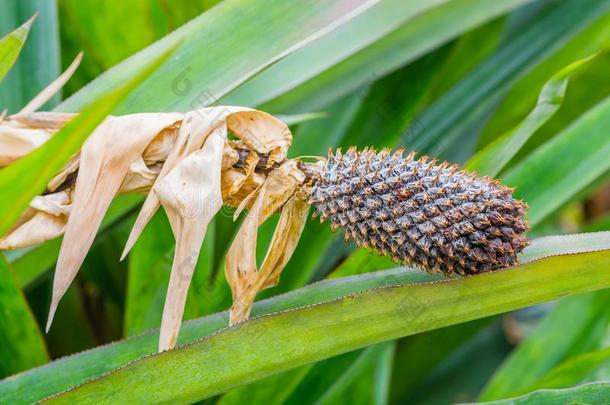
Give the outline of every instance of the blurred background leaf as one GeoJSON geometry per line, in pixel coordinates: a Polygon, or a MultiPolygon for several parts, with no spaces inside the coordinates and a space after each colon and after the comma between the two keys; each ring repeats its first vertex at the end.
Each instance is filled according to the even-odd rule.
{"type": "Polygon", "coordinates": [[[0,82],[4,78],[16,61],[19,54],[24,45],[33,22],[35,18],[35,15],[22,25],[13,31],[8,33],[0,39],[0,82]]]}
{"type": "Polygon", "coordinates": [[[18,285],[12,270],[4,257],[0,254],[0,349],[2,360],[0,364],[0,378],[46,363],[48,359],[44,340],[38,326],[18,285]]]}
{"type": "MultiPolygon", "coordinates": [[[[39,13],[30,31],[26,42],[17,61],[0,85],[0,110],[7,108],[9,112],[16,113],[60,74],[60,42],[56,2],[47,0],[6,0],[2,2],[0,16],[0,31],[3,35],[16,28],[37,13],[39,13]]],[[[56,105],[60,99],[58,94],[43,107],[48,109],[56,105]]],[[[76,52],[70,56],[70,62],[76,56],[76,52]]]]}

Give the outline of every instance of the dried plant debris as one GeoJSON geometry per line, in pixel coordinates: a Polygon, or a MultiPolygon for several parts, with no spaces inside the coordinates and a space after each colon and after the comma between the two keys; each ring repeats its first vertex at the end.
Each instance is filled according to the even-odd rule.
{"type": "MultiPolygon", "coordinates": [[[[175,347],[183,313],[187,292],[208,224],[223,204],[236,208],[235,217],[247,209],[247,214],[226,256],[225,273],[232,292],[231,325],[246,320],[258,292],[276,285],[297,244],[304,227],[310,203],[321,217],[344,230],[345,237],[404,263],[419,265],[423,270],[466,275],[493,270],[517,264],[517,254],[527,245],[524,204],[512,198],[512,190],[488,178],[481,178],[452,166],[415,158],[414,154],[351,150],[343,156],[339,151],[313,163],[286,157],[293,138],[286,124],[267,113],[242,107],[218,106],[182,113],[149,113],[107,118],[91,135],[82,148],[49,183],[44,194],[35,198],[12,230],[0,239],[0,249],[13,249],[33,245],[64,234],[54,280],[48,327],[59,302],[81,266],[111,201],[118,193],[143,192],[148,193],[124,250],[127,254],[156,210],[162,205],[177,243],[161,324],[159,351],[175,347]],[[257,229],[274,213],[279,213],[280,217],[267,252],[259,268],[256,262],[257,229]]],[[[73,118],[75,114],[26,112],[0,119],[0,165],[7,165],[39,146],[73,118]]]]}

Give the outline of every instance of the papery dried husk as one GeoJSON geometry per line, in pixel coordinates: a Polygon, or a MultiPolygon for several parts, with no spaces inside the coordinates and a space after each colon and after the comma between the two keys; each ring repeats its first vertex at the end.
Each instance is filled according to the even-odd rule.
{"type": "Polygon", "coordinates": [[[232,130],[247,147],[259,153],[272,153],[271,161],[280,162],[285,160],[287,153],[292,141],[292,136],[287,125],[278,119],[266,113],[260,111],[252,110],[233,114],[227,117],[227,124],[230,130],[232,130]]]}
{"type": "Polygon", "coordinates": [[[117,193],[132,163],[140,158],[145,148],[158,133],[181,119],[181,114],[169,113],[165,114],[136,114],[119,117],[109,117],[100,124],[83,145],[80,156],[79,169],[73,198],[72,211],[67,223],[54,276],[53,291],[47,326],[49,328],[59,301],[71,283],[82,264],[111,201],[117,193]]]}
{"type": "Polygon", "coordinates": [[[297,245],[304,228],[308,216],[309,206],[306,200],[293,195],[282,209],[279,220],[274,232],[269,248],[259,271],[261,275],[265,275],[263,283],[260,287],[261,290],[273,287],[278,284],[281,273],[284,268],[290,259],[297,245]]]}
{"type": "Polygon", "coordinates": [[[4,125],[0,124],[0,167],[5,166],[15,161],[21,157],[29,153],[44,143],[52,136],[52,132],[44,129],[34,129],[17,127],[9,125],[4,125]]]}
{"type": "Polygon", "coordinates": [[[80,162],[80,153],[76,153],[78,154],[73,155],[61,171],[47,184],[47,189],[50,193],[55,191],[66,182],[68,176],[75,174],[78,170],[80,162]]]}
{"type": "Polygon", "coordinates": [[[5,237],[0,239],[0,250],[7,250],[20,248],[29,246],[47,241],[63,234],[67,222],[71,207],[71,197],[68,191],[61,192],[35,197],[30,204],[30,208],[22,217],[20,222],[14,226],[12,230],[5,237]]]}
{"type": "Polygon", "coordinates": [[[226,128],[220,127],[208,136],[202,149],[192,153],[184,159],[160,182],[154,188],[168,216],[170,224],[176,240],[176,246],[167,295],[164,307],[160,332],[159,351],[167,350],[175,347],[183,314],[188,290],[208,224],[222,206],[220,178],[226,128]]]}
{"type": "MultiPolygon", "coordinates": [[[[0,249],[11,249],[42,242],[65,233],[55,271],[52,298],[47,325],[48,331],[59,302],[82,264],[111,201],[117,193],[149,192],[127,242],[123,256],[129,251],[156,210],[163,205],[177,243],[162,318],[159,342],[159,351],[170,349],[176,345],[188,289],[208,224],[225,202],[237,208],[236,215],[248,206],[251,210],[229,252],[227,273],[236,302],[231,311],[232,323],[246,318],[257,291],[274,285],[297,244],[307,213],[307,203],[296,195],[305,178],[295,162],[285,161],[292,137],[286,124],[269,114],[243,107],[218,106],[183,113],[136,114],[120,117],[109,117],[97,127],[80,150],[48,184],[44,195],[36,197],[14,227],[0,241],[0,249]],[[255,269],[256,228],[272,214],[281,209],[281,216],[260,272],[255,269]],[[230,130],[239,140],[227,140],[230,130]],[[256,279],[253,284],[244,283],[247,278],[256,279]]],[[[17,114],[5,119],[4,113],[0,118],[0,166],[9,164],[40,146],[77,115],[71,113],[35,112],[69,79],[83,57],[80,53],[71,66],[17,114]]]]}
{"type": "Polygon", "coordinates": [[[8,234],[0,240],[0,250],[11,250],[30,246],[45,242],[60,236],[65,232],[65,228],[68,219],[67,216],[54,216],[42,211],[35,211],[34,216],[8,234]]]}
{"type": "MultiPolygon", "coordinates": [[[[36,198],[15,228],[1,242],[0,248],[21,247],[65,234],[55,274],[52,300],[47,328],[50,324],[58,303],[79,269],[111,200],[119,192],[149,192],[125,250],[129,250],[152,214],[162,205],[168,215],[177,244],[162,320],[159,350],[167,350],[175,346],[184,309],[186,295],[208,223],[224,203],[237,208],[236,215],[247,207],[251,210],[227,256],[227,274],[236,302],[231,312],[232,323],[246,319],[257,291],[276,284],[280,273],[293,252],[303,227],[307,211],[304,199],[295,197],[305,179],[295,161],[285,161],[292,137],[286,125],[269,114],[241,107],[213,107],[182,114],[137,114],[121,117],[108,117],[94,132],[81,149],[47,185],[47,195],[36,198]],[[256,268],[255,252],[257,227],[275,212],[281,211],[280,220],[259,273],[256,268]],[[59,195],[65,196],[64,204],[52,205],[59,195]],[[229,130],[237,136],[237,140],[227,140],[229,130]],[[247,278],[256,279],[253,284],[247,285],[247,278]]],[[[9,118],[12,133],[29,126],[50,136],[72,118],[75,114],[27,112],[9,118]]]]}
{"type": "MultiPolygon", "coordinates": [[[[158,177],[156,182],[162,181],[166,174],[175,167],[177,163],[195,150],[201,147],[210,133],[220,126],[232,131],[238,135],[245,134],[249,137],[263,136],[259,131],[273,130],[273,133],[264,135],[271,139],[279,138],[274,142],[280,146],[286,143],[282,138],[286,136],[279,129],[283,123],[271,115],[241,107],[225,106],[219,106],[190,111],[185,114],[177,136],[158,177]]],[[[120,259],[125,258],[152,217],[159,207],[159,200],[154,193],[149,193],[132,229],[120,259]]]]}
{"type": "Polygon", "coordinates": [[[161,170],[161,165],[156,164],[151,166],[147,165],[141,157],[131,164],[119,190],[120,193],[139,192],[145,192],[151,189],[161,170]]]}
{"type": "Polygon", "coordinates": [[[23,127],[30,128],[39,128],[50,130],[57,130],[61,128],[78,114],[74,113],[53,112],[34,112],[30,113],[20,113],[9,116],[11,121],[23,127]]]}
{"type": "MultiPolygon", "coordinates": [[[[190,111],[185,114],[183,118],[172,146],[168,153],[167,157],[154,183],[159,184],[169,172],[181,162],[188,155],[201,147],[209,135],[219,123],[206,119],[204,115],[196,111],[190,111]]],[[[160,202],[158,196],[154,193],[149,193],[146,198],[132,229],[121,257],[121,261],[127,255],[141,234],[145,226],[149,221],[160,206],[160,202]]]]}
{"type": "Polygon", "coordinates": [[[256,249],[257,229],[269,216],[285,204],[295,193],[297,189],[305,180],[303,173],[298,169],[295,161],[288,161],[269,174],[265,182],[256,193],[256,198],[245,220],[241,226],[226,256],[225,273],[231,289],[233,298],[233,304],[230,311],[230,324],[232,325],[247,319],[256,295],[260,290],[275,285],[284,266],[290,257],[303,228],[305,214],[301,215],[294,215],[298,212],[302,214],[302,206],[297,204],[296,200],[284,207],[271,244],[259,273],[256,263],[256,249]],[[279,249],[286,249],[282,254],[279,249]]]}

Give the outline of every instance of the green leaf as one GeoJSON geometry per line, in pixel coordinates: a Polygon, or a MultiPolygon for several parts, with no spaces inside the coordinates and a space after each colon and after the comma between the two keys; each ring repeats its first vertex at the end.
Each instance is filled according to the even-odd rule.
{"type": "MultiPolygon", "coordinates": [[[[0,109],[8,108],[9,112],[17,112],[23,107],[35,96],[60,75],[60,43],[57,16],[57,6],[55,1],[25,0],[3,0],[2,5],[2,11],[0,15],[0,31],[7,31],[38,12],[38,16],[29,33],[28,38],[15,64],[0,87],[0,99],[4,105],[0,105],[0,109]]],[[[58,93],[45,105],[46,109],[53,106],[61,99],[58,93]]],[[[73,52],[68,59],[72,61],[78,52],[73,52]]]]}
{"type": "Polygon", "coordinates": [[[451,404],[468,400],[474,400],[481,389],[485,380],[503,360],[509,348],[506,339],[505,331],[500,322],[495,322],[480,331],[470,339],[465,341],[444,361],[437,365],[426,377],[422,383],[417,385],[407,397],[403,399],[403,403],[432,404],[451,404]]]}
{"type": "Polygon", "coordinates": [[[0,171],[0,193],[4,197],[0,202],[0,212],[4,213],[0,219],[0,235],[4,235],[17,220],[28,205],[32,198],[44,191],[47,183],[56,173],[60,171],[73,154],[77,152],[84,141],[105,117],[110,114],[123,99],[164,61],[169,57],[169,51],[157,58],[143,69],[134,77],[118,88],[110,92],[91,104],[84,111],[71,121],[42,146],[0,171]]]}
{"type": "Polygon", "coordinates": [[[376,3],[365,13],[358,16],[321,39],[285,58],[234,90],[222,99],[222,103],[229,105],[240,104],[253,106],[262,104],[291,90],[350,57],[371,44],[379,40],[423,13],[443,5],[448,0],[418,0],[414,1],[390,0],[384,0],[376,3]],[[278,81],[278,77],[286,79],[278,81]]]}
{"type": "Polygon", "coordinates": [[[337,0],[330,6],[325,0],[316,0],[305,2],[288,2],[281,0],[229,0],[224,1],[150,46],[112,68],[64,102],[59,108],[64,111],[78,110],[105,91],[123,82],[128,75],[179,41],[183,42],[174,55],[120,105],[117,112],[121,114],[142,111],[184,111],[208,106],[255,74],[299,48],[315,40],[368,9],[375,2],[371,0],[337,0]]]}
{"type": "Polygon", "coordinates": [[[543,405],[566,404],[605,404],[610,396],[610,383],[606,382],[596,382],[570,388],[554,390],[539,390],[519,397],[497,401],[486,402],[485,405],[543,405]]]}
{"type": "Polygon", "coordinates": [[[495,104],[518,79],[547,58],[585,27],[610,9],[610,1],[586,0],[569,0],[561,2],[521,30],[509,41],[434,104],[416,118],[417,124],[425,129],[420,135],[402,141],[417,151],[424,151],[438,156],[444,154],[459,140],[460,144],[474,144],[476,129],[489,113],[495,104]]]}
{"type": "Polygon", "coordinates": [[[118,401],[162,401],[191,402],[218,394],[238,384],[243,384],[264,376],[365,346],[383,340],[391,339],[527,306],[568,294],[610,287],[610,255],[607,251],[549,258],[527,264],[514,269],[458,280],[426,285],[390,287],[368,291],[329,302],[255,319],[172,351],[149,356],[129,364],[103,377],[84,384],[50,399],[50,403],[114,403],[118,401]],[[117,390],[116,386],[129,386],[130,390],[117,390]],[[586,271],[590,275],[585,279],[579,275],[586,271]],[[516,289],[521,290],[519,295],[512,293],[516,289]],[[235,356],[237,350],[242,356],[235,356]]]}
{"type": "Polygon", "coordinates": [[[563,300],[544,320],[532,334],[525,339],[496,372],[480,396],[480,400],[490,400],[510,397],[521,394],[563,360],[571,354],[576,354],[596,349],[606,330],[610,317],[607,308],[610,303],[610,291],[602,291],[594,293],[582,295],[563,300]],[[570,328],[565,328],[566,324],[570,324],[570,328]]]}
{"type": "Polygon", "coordinates": [[[597,219],[584,227],[583,231],[588,232],[594,232],[610,230],[610,214],[609,214],[597,219]]]}
{"type": "Polygon", "coordinates": [[[382,404],[386,402],[389,382],[389,372],[391,368],[394,342],[390,341],[368,347],[360,352],[356,359],[347,367],[343,368],[342,373],[335,379],[330,381],[326,391],[316,398],[304,397],[302,403],[329,404],[347,403],[354,404],[382,404]]]}
{"type": "MultiPolygon", "coordinates": [[[[70,400],[84,392],[95,393],[97,401],[108,400],[117,395],[127,402],[130,398],[186,401],[213,395],[269,375],[375,343],[488,316],[553,299],[565,295],[610,287],[610,251],[569,254],[578,235],[563,239],[563,245],[549,254],[562,255],[543,258],[536,252],[531,256],[526,253],[522,261],[533,260],[515,268],[468,278],[416,285],[409,283],[434,280],[434,276],[415,271],[399,269],[322,282],[255,304],[253,316],[270,314],[205,337],[226,326],[228,318],[226,311],[184,323],[179,342],[189,344],[172,351],[146,357],[88,384],[55,398],[70,400]],[[116,390],[116,384],[128,384],[133,390],[116,390]],[[139,383],[140,377],[150,382],[139,383]],[[241,350],[241,343],[248,347],[241,350]]],[[[13,403],[28,403],[67,389],[155,351],[157,340],[156,330],[129,339],[62,359],[47,366],[24,373],[18,377],[0,382],[0,396],[13,403]]],[[[598,238],[610,248],[608,233],[599,233],[598,238]]]]}
{"type": "Polygon", "coordinates": [[[472,157],[465,166],[467,169],[475,171],[482,175],[495,177],[515,155],[535,132],[551,118],[559,108],[563,102],[569,79],[573,73],[593,59],[596,55],[592,55],[586,58],[578,60],[570,64],[555,74],[546,82],[541,91],[535,108],[528,115],[516,128],[501,136],[472,157]]]}
{"type": "Polygon", "coordinates": [[[220,405],[232,405],[230,404],[240,405],[246,403],[273,405],[275,404],[279,405],[288,403],[287,398],[293,391],[299,383],[311,369],[311,366],[307,365],[276,375],[261,380],[247,386],[241,387],[228,392],[221,397],[217,404],[220,405]]]}
{"type": "Polygon", "coordinates": [[[446,359],[472,340],[484,327],[489,325],[494,318],[485,318],[431,331],[406,338],[401,340],[398,346],[393,375],[395,380],[391,388],[390,403],[394,404],[404,402],[438,366],[444,363],[446,359]]]}
{"type": "Polygon", "coordinates": [[[534,149],[553,137],[583,113],[605,98],[610,92],[610,84],[601,79],[608,70],[610,65],[610,57],[606,51],[610,45],[610,13],[606,13],[575,36],[557,52],[530,72],[517,82],[503,100],[480,134],[478,145],[481,147],[489,143],[499,135],[505,133],[513,128],[522,121],[536,103],[538,92],[551,75],[558,71],[573,61],[590,55],[602,50],[600,54],[584,68],[575,73],[570,81],[569,95],[564,102],[559,112],[543,127],[536,133],[515,159],[525,156],[534,149]]]}
{"type": "Polygon", "coordinates": [[[4,256],[0,254],[0,356],[2,360],[0,364],[0,376],[4,377],[46,363],[49,359],[41,332],[30,310],[27,302],[17,284],[16,279],[4,256]]]}
{"type": "Polygon", "coordinates": [[[362,349],[330,358],[311,365],[303,366],[300,368],[307,368],[309,371],[285,402],[287,405],[307,403],[313,403],[324,395],[330,388],[359,358],[365,349],[362,349]]]}
{"type": "Polygon", "coordinates": [[[15,62],[27,38],[30,28],[34,21],[35,15],[18,28],[0,39],[0,81],[2,81],[15,62]]]}
{"type": "Polygon", "coordinates": [[[529,204],[528,219],[531,226],[535,226],[543,219],[566,203],[580,191],[610,169],[610,138],[606,130],[610,125],[610,96],[591,109],[554,138],[536,150],[504,176],[504,183],[518,187],[515,196],[524,200],[529,204]]]}
{"type": "Polygon", "coordinates": [[[64,61],[72,59],[78,52],[83,51],[86,56],[65,88],[68,94],[74,93],[108,69],[162,37],[201,13],[218,1],[173,0],[170,5],[163,0],[108,0],[101,2],[85,2],[77,0],[58,0],[58,4],[62,44],[62,56],[64,61]],[[109,29],[109,22],[112,22],[112,29],[109,29]]]}
{"type": "Polygon", "coordinates": [[[582,382],[610,360],[610,347],[605,349],[589,352],[574,356],[565,361],[550,371],[543,377],[528,388],[525,392],[530,392],[539,389],[567,388],[582,382]]]}
{"type": "MultiPolygon", "coordinates": [[[[466,1],[449,1],[427,12],[417,16],[381,39],[341,62],[331,67],[287,93],[263,104],[260,108],[270,112],[294,113],[318,110],[329,103],[342,97],[369,83],[373,80],[389,73],[433,50],[450,40],[475,27],[529,2],[529,0],[511,0],[499,2],[491,2],[484,0],[468,0],[466,1]]],[[[236,96],[234,102],[242,102],[236,96]]]]}
{"type": "Polygon", "coordinates": [[[373,403],[377,405],[389,404],[389,396],[392,380],[392,373],[396,347],[396,342],[394,341],[382,345],[381,353],[378,354],[374,372],[374,381],[372,384],[374,390],[373,395],[373,403]]]}
{"type": "Polygon", "coordinates": [[[174,239],[164,212],[157,212],[151,219],[145,230],[138,240],[129,256],[126,305],[124,317],[124,336],[130,336],[159,326],[167,288],[173,255],[174,239]]]}
{"type": "Polygon", "coordinates": [[[387,391],[389,387],[395,342],[386,342],[372,347],[331,358],[318,363],[313,366],[304,366],[298,369],[306,369],[308,373],[298,386],[283,403],[288,404],[300,404],[304,403],[319,404],[345,403],[382,404],[387,402],[387,391]]]}
{"type": "Polygon", "coordinates": [[[455,44],[445,46],[390,74],[374,82],[368,90],[361,95],[362,102],[357,114],[352,120],[340,146],[347,148],[354,146],[361,148],[366,147],[393,147],[401,137],[406,136],[407,129],[412,122],[414,115],[428,100],[434,86],[439,82],[440,73],[446,64],[455,44]],[[414,76],[419,79],[413,81],[414,76]]]}

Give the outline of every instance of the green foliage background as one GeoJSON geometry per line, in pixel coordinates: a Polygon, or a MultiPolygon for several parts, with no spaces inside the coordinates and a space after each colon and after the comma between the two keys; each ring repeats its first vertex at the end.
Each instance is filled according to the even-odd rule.
{"type": "MultiPolygon", "coordinates": [[[[610,395],[609,312],[610,258],[610,170],[610,0],[382,0],[305,47],[285,55],[285,51],[345,15],[346,10],[327,1],[237,0],[212,1],[172,0],[4,0],[0,6],[0,35],[8,34],[38,12],[17,61],[0,84],[0,109],[16,112],[69,65],[79,51],[86,53],[82,64],[63,91],[45,107],[83,112],[83,126],[63,135],[77,143],[106,112],[181,111],[214,103],[245,105],[294,119],[292,156],[324,154],[329,147],[365,146],[413,148],[503,179],[527,204],[532,238],[591,231],[601,233],[537,239],[518,268],[493,274],[428,284],[438,279],[410,269],[392,269],[393,263],[347,244],[324,224],[310,221],[278,287],[261,293],[254,314],[262,317],[225,331],[231,295],[223,275],[223,259],[237,226],[225,211],[210,225],[188,298],[180,349],[139,359],[153,353],[170,269],[174,243],[165,215],[158,212],[125,262],[118,260],[142,198],[137,195],[121,196],[114,202],[79,276],[62,301],[50,333],[41,334],[49,303],[52,275],[60,240],[0,256],[0,378],[0,403],[29,403],[62,392],[49,402],[177,402],[289,404],[293,403],[434,404],[485,401],[505,403],[603,403],[610,395]],[[325,112],[306,121],[295,114],[325,112]]],[[[0,197],[6,223],[21,212],[12,202],[38,193],[26,176],[19,185],[0,197]]],[[[41,158],[20,165],[36,179],[57,152],[41,149],[41,158]]],[[[259,230],[261,256],[276,222],[272,219],[259,230]]],[[[19,174],[0,169],[0,185],[19,174]]],[[[335,3],[353,7],[364,2],[344,0],[335,3]]],[[[67,157],[71,153],[66,143],[57,144],[67,157]]]]}

